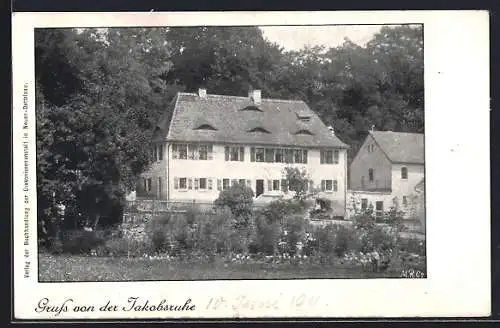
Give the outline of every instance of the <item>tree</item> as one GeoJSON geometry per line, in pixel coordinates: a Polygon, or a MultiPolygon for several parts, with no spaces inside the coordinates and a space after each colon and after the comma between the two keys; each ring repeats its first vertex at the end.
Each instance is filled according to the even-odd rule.
{"type": "Polygon", "coordinates": [[[225,189],[220,192],[219,197],[215,200],[214,205],[221,207],[228,207],[236,218],[237,222],[237,226],[246,226],[250,217],[251,217],[253,206],[253,200],[254,194],[251,188],[248,187],[243,184],[234,184],[229,188],[225,189]]]}
{"type": "Polygon", "coordinates": [[[304,200],[307,194],[309,187],[310,181],[307,173],[305,169],[300,170],[299,168],[293,167],[285,167],[283,174],[285,178],[286,186],[289,190],[294,192],[294,198],[298,200],[304,200]]]}
{"type": "Polygon", "coordinates": [[[123,205],[124,193],[132,189],[138,176],[148,167],[150,160],[149,144],[153,128],[169,100],[169,88],[163,78],[169,68],[169,52],[162,29],[126,29],[101,30],[89,29],[48,29],[36,31],[37,110],[37,184],[39,200],[39,220],[46,226],[56,225],[75,228],[83,226],[106,226],[120,222],[123,205]],[[56,222],[54,219],[56,204],[65,204],[66,213],[64,222],[56,222]]]}

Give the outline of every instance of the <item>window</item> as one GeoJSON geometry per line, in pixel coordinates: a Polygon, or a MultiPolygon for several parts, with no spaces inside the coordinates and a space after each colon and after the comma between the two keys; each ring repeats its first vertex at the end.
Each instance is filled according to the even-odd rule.
{"type": "Polygon", "coordinates": [[[251,147],[250,152],[251,162],[283,163],[300,163],[307,164],[307,150],[295,149],[271,148],[257,148],[251,147]]]}
{"type": "Polygon", "coordinates": [[[361,208],[362,210],[366,210],[368,207],[368,199],[364,198],[362,199],[361,200],[361,208]]]}
{"type": "Polygon", "coordinates": [[[370,145],[367,145],[368,152],[373,152],[374,150],[374,145],[372,144],[368,144],[370,145]]]}
{"type": "Polygon", "coordinates": [[[402,202],[403,206],[406,206],[404,207],[408,206],[408,201],[407,196],[403,196],[402,198],[402,202]]]}
{"type": "Polygon", "coordinates": [[[228,161],[244,161],[244,147],[230,146],[232,147],[226,146],[225,149],[225,160],[228,161]]]}
{"type": "Polygon", "coordinates": [[[408,171],[406,167],[402,167],[401,170],[401,179],[406,179],[404,180],[408,179],[408,171]]]}
{"type": "Polygon", "coordinates": [[[163,160],[163,145],[154,145],[153,150],[153,156],[156,161],[160,161],[163,160]]]}
{"type": "Polygon", "coordinates": [[[376,201],[375,211],[375,215],[378,219],[379,218],[383,216],[383,201],[376,201]]]}
{"type": "Polygon", "coordinates": [[[273,188],[271,188],[275,191],[279,191],[280,189],[280,180],[273,180],[273,188]]]}
{"type": "Polygon", "coordinates": [[[212,131],[218,130],[211,125],[207,123],[204,124],[202,124],[195,128],[195,130],[214,130],[212,131]]]}
{"type": "Polygon", "coordinates": [[[271,163],[274,162],[274,149],[270,148],[266,148],[265,151],[265,162],[271,163]]]}
{"type": "Polygon", "coordinates": [[[180,144],[174,146],[174,154],[178,154],[176,155],[178,156],[173,158],[186,159],[187,159],[187,148],[188,148],[187,144],[180,144]]]}
{"type": "Polygon", "coordinates": [[[238,182],[240,185],[245,186],[246,180],[244,179],[239,179],[238,182]]]}
{"type": "Polygon", "coordinates": [[[374,171],[371,167],[368,171],[369,179],[370,182],[373,182],[374,178],[374,171]]]}
{"type": "Polygon", "coordinates": [[[338,191],[338,185],[337,180],[321,180],[321,190],[324,191],[338,191]]]}
{"type": "MultiPolygon", "coordinates": [[[[172,155],[173,159],[179,159],[202,160],[209,160],[213,159],[213,146],[204,144],[200,145],[196,144],[173,144],[172,149],[172,155]]],[[[161,147],[159,151],[160,161],[163,156],[163,150],[162,151],[161,147]]]]}
{"type": "Polygon", "coordinates": [[[230,180],[226,178],[224,179],[223,179],[222,183],[222,187],[223,189],[227,189],[230,188],[230,180]]]}
{"type": "Polygon", "coordinates": [[[162,178],[160,177],[158,177],[158,192],[160,197],[161,197],[162,191],[162,178]]]}
{"type": "Polygon", "coordinates": [[[294,152],[293,149],[285,149],[285,163],[293,163],[294,156],[294,152]]]}
{"type": "Polygon", "coordinates": [[[203,189],[203,190],[207,189],[208,185],[207,187],[207,178],[200,178],[199,181],[199,189],[203,189]]]}
{"type": "Polygon", "coordinates": [[[333,164],[333,151],[331,150],[322,150],[320,154],[320,163],[323,164],[333,164]]]}
{"type": "Polygon", "coordinates": [[[275,152],[275,158],[274,162],[278,163],[282,163],[284,160],[284,150],[282,149],[276,149],[275,152]]]}
{"type": "Polygon", "coordinates": [[[179,189],[187,189],[187,178],[179,178],[179,189]]]}
{"type": "Polygon", "coordinates": [[[146,192],[150,192],[152,189],[152,179],[150,178],[146,178],[148,179],[144,179],[144,189],[146,192]]]}
{"type": "Polygon", "coordinates": [[[320,154],[320,163],[323,164],[338,164],[339,162],[339,151],[337,150],[322,150],[320,154]]]}
{"type": "Polygon", "coordinates": [[[208,158],[208,145],[200,145],[199,148],[199,160],[207,160],[208,158]]]}
{"type": "Polygon", "coordinates": [[[302,129],[297,131],[296,130],[295,135],[312,135],[310,136],[315,135],[312,132],[306,129],[302,129]]]}

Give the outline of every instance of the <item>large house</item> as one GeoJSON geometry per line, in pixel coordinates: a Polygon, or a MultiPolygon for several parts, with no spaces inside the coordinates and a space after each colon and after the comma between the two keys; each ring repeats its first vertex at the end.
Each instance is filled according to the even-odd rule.
{"type": "Polygon", "coordinates": [[[328,198],[345,208],[347,181],[347,145],[340,141],[334,134],[303,101],[261,98],[261,90],[252,90],[247,97],[207,94],[206,89],[200,89],[198,93],[178,93],[156,128],[154,135],[154,156],[156,160],[143,177],[137,188],[137,195],[163,200],[209,202],[215,200],[221,191],[236,183],[243,183],[252,189],[256,198],[262,195],[277,196],[288,193],[285,187],[283,169],[288,166],[305,168],[311,181],[311,187],[322,189],[319,196],[328,198]]]}
{"type": "Polygon", "coordinates": [[[350,194],[354,195],[361,199],[361,208],[367,208],[371,204],[376,212],[380,215],[396,203],[403,208],[409,204],[411,197],[424,192],[424,135],[416,133],[406,133],[387,131],[370,131],[350,166],[350,194]]]}

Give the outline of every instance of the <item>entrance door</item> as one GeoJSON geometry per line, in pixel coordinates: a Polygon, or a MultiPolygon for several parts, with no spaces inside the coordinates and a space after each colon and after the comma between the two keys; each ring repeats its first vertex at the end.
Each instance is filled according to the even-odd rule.
{"type": "Polygon", "coordinates": [[[257,197],[262,194],[263,194],[264,190],[264,180],[262,179],[257,179],[256,182],[256,197],[257,197]]]}

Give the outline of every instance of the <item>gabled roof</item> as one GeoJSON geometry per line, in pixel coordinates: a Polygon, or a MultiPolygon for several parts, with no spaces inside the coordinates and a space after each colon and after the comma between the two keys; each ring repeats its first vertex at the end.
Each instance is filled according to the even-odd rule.
{"type": "Polygon", "coordinates": [[[386,131],[369,131],[370,134],[391,162],[396,163],[401,163],[424,164],[424,134],[414,133],[409,133],[386,131]]]}
{"type": "Polygon", "coordinates": [[[160,139],[174,141],[234,143],[313,147],[330,147],[349,148],[341,141],[334,135],[330,131],[315,113],[303,101],[272,99],[262,99],[259,105],[254,104],[250,98],[244,97],[208,94],[204,99],[193,93],[178,93],[168,111],[171,115],[165,113],[165,119],[160,121],[157,130],[163,132],[154,134],[160,139]],[[218,130],[197,130],[195,125],[200,122],[208,122],[218,130]],[[307,123],[298,119],[297,113],[310,115],[310,119],[307,123]],[[263,128],[271,133],[263,133],[249,132],[249,130],[263,128]],[[315,135],[296,134],[296,132],[305,129],[310,131],[315,135]],[[250,106],[257,106],[262,111],[254,110],[241,110],[250,106]]]}

